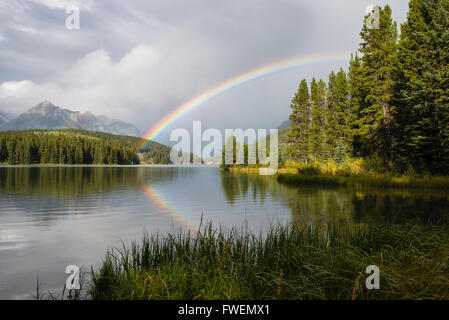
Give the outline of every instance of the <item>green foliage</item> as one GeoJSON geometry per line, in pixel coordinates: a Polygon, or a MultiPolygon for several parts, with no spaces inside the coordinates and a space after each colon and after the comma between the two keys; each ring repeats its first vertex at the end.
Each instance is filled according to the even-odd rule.
{"type": "Polygon", "coordinates": [[[386,168],[385,163],[380,156],[377,154],[373,154],[368,157],[365,158],[363,164],[363,169],[368,172],[375,173],[385,173],[387,170],[387,166],[386,168]]]}
{"type": "Polygon", "coordinates": [[[155,163],[161,163],[168,162],[170,149],[169,147],[153,142],[142,150],[138,149],[145,144],[145,140],[140,138],[125,136],[120,136],[104,133],[70,129],[64,129],[62,130],[29,130],[4,132],[0,133],[0,163],[17,164],[127,164],[139,164],[139,159],[136,153],[140,152],[144,154],[150,155],[155,163]]]}

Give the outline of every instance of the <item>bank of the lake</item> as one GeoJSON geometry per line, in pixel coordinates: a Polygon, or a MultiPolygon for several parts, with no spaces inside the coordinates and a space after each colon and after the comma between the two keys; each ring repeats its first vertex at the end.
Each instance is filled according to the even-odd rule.
{"type": "Polygon", "coordinates": [[[345,186],[343,187],[358,186],[384,187],[401,188],[439,189],[449,189],[449,177],[443,177],[432,176],[416,177],[402,176],[398,177],[389,175],[353,176],[318,175],[307,175],[289,172],[291,173],[278,173],[278,181],[281,183],[291,185],[308,185],[331,186],[345,186]]]}
{"type": "Polygon", "coordinates": [[[134,243],[129,247],[108,251],[102,264],[94,273],[89,288],[89,298],[96,299],[310,299],[449,299],[449,234],[446,227],[408,225],[404,226],[352,227],[330,226],[325,230],[291,226],[272,226],[264,235],[255,235],[243,229],[214,228],[210,226],[203,227],[196,233],[173,232],[166,236],[146,235],[140,243],[134,243]],[[380,268],[380,290],[367,290],[365,283],[366,269],[370,264],[380,268]]]}

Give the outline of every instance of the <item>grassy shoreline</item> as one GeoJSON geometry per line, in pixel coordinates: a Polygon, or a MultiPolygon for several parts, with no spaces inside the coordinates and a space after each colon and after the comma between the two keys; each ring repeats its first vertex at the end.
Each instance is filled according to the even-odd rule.
{"type": "Polygon", "coordinates": [[[292,226],[273,226],[264,234],[255,235],[244,230],[213,228],[210,224],[194,234],[180,231],[163,236],[145,234],[141,242],[108,251],[100,267],[94,271],[88,292],[91,299],[184,299],[188,300],[205,299],[295,299],[449,299],[449,234],[446,228],[426,226],[342,227],[333,226],[324,231],[292,226]],[[381,271],[380,290],[367,290],[365,286],[366,266],[375,264],[381,271]]]}
{"type": "Polygon", "coordinates": [[[386,175],[364,176],[349,176],[317,175],[306,175],[295,173],[279,173],[277,178],[280,183],[291,185],[312,185],[331,186],[354,187],[363,186],[382,187],[405,188],[438,189],[449,189],[449,178],[445,177],[428,176],[420,177],[406,177],[408,176],[397,177],[386,175]]]}

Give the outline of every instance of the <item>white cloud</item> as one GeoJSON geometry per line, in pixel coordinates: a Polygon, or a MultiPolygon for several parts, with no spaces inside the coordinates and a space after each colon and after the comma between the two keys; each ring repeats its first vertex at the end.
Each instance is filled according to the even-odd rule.
{"type": "Polygon", "coordinates": [[[15,29],[22,32],[33,33],[37,33],[37,30],[31,27],[23,25],[17,25],[13,26],[13,29],[15,29]]]}
{"type": "Polygon", "coordinates": [[[31,81],[25,80],[24,81],[12,82],[5,82],[0,85],[0,97],[5,98],[11,98],[20,96],[29,91],[34,85],[35,84],[31,81]]]}
{"type": "Polygon", "coordinates": [[[68,7],[74,5],[80,8],[80,9],[91,10],[93,6],[93,1],[89,0],[82,0],[84,1],[78,0],[28,0],[30,1],[38,4],[43,5],[51,9],[59,9],[64,10],[68,7]]]}
{"type": "Polygon", "coordinates": [[[75,110],[86,111],[91,111],[97,114],[103,114],[133,122],[137,118],[144,130],[148,128],[169,111],[163,107],[168,103],[174,107],[179,103],[191,97],[192,93],[205,88],[201,81],[194,81],[190,79],[205,79],[211,62],[208,57],[215,56],[207,44],[193,35],[188,36],[176,32],[170,36],[170,41],[153,44],[141,44],[135,47],[118,61],[113,61],[108,52],[102,49],[91,52],[52,77],[49,81],[38,83],[29,80],[4,82],[0,84],[0,109],[17,112],[22,112],[42,101],[49,100],[58,105],[75,110]],[[169,43],[178,42],[177,50],[173,50],[169,43]],[[199,53],[194,50],[198,49],[199,53]]]}

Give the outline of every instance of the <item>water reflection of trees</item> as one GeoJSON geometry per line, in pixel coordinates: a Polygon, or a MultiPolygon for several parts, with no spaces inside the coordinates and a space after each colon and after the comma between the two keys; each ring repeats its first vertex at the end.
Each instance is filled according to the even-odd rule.
{"type": "Polygon", "coordinates": [[[50,197],[87,195],[91,193],[102,192],[108,192],[115,190],[126,189],[146,184],[175,179],[178,174],[177,168],[145,167],[4,167],[0,169],[0,191],[7,193],[25,195],[37,195],[50,197]]]}
{"type": "Polygon", "coordinates": [[[222,188],[228,204],[233,205],[238,198],[242,196],[249,196],[250,194],[254,202],[258,200],[263,204],[265,202],[268,190],[271,194],[276,193],[276,188],[280,186],[276,181],[267,176],[262,176],[256,173],[243,173],[223,171],[221,173],[221,180],[222,188]]]}
{"type": "Polygon", "coordinates": [[[449,220],[449,200],[447,195],[441,194],[436,194],[419,192],[414,194],[409,192],[403,194],[399,193],[384,191],[379,191],[362,194],[353,198],[353,202],[355,219],[364,222],[389,223],[396,224],[406,222],[412,223],[416,222],[426,224],[448,224],[449,220]]]}
{"type": "Polygon", "coordinates": [[[446,191],[432,192],[420,190],[393,190],[373,188],[367,189],[329,188],[305,186],[301,187],[292,187],[279,184],[275,177],[263,176],[253,173],[223,172],[221,176],[222,187],[228,203],[232,205],[238,198],[252,193],[252,201],[259,201],[263,204],[268,195],[276,200],[285,203],[291,210],[292,222],[305,225],[325,226],[329,224],[346,225],[360,224],[401,223],[424,223],[445,224],[449,223],[449,195],[446,191]]]}
{"type": "Polygon", "coordinates": [[[3,200],[0,212],[4,217],[8,215],[16,217],[26,215],[36,224],[47,225],[63,216],[74,214],[79,215],[96,213],[101,212],[105,206],[116,207],[125,204],[124,212],[128,201],[135,201],[139,196],[140,190],[146,185],[175,179],[180,174],[177,167],[104,167],[100,166],[88,167],[76,166],[72,167],[52,166],[42,166],[40,167],[0,167],[0,199],[3,200]]]}

